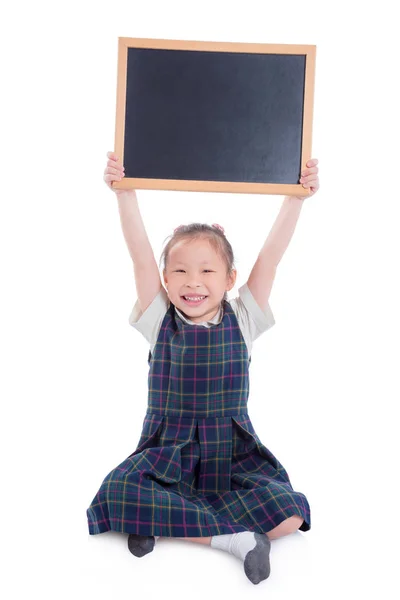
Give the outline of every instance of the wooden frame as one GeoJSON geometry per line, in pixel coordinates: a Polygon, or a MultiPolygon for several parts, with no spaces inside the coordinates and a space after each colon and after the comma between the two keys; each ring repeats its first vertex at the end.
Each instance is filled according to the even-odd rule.
{"type": "MultiPolygon", "coordinates": [[[[306,56],[302,133],[301,164],[301,171],[306,167],[306,163],[311,157],[313,108],[316,49],[315,45],[270,44],[257,43],[214,42],[173,40],[119,37],[118,42],[118,66],[115,131],[115,143],[114,150],[123,165],[124,154],[125,120],[125,112],[127,81],[127,60],[129,48],[146,48],[170,50],[194,50],[203,51],[286,54],[297,54],[306,56]]],[[[305,196],[310,195],[310,190],[299,184],[238,182],[204,181],[165,179],[151,179],[124,177],[121,181],[113,182],[113,187],[117,189],[164,189],[168,190],[267,194],[305,196]]]]}

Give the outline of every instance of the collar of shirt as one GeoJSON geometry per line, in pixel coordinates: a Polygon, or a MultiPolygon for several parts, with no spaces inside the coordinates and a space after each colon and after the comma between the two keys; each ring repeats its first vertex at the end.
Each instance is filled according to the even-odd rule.
{"type": "Polygon", "coordinates": [[[202,325],[210,325],[217,324],[221,321],[223,316],[222,313],[222,306],[220,306],[219,310],[213,318],[209,320],[198,323],[194,323],[194,322],[187,319],[175,305],[175,310],[180,318],[185,322],[189,324],[202,325]]]}

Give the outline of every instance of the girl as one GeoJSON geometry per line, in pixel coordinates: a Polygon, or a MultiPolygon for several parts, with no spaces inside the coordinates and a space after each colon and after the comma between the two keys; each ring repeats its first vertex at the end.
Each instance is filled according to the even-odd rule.
{"type": "MultiPolygon", "coordinates": [[[[124,169],[115,153],[109,152],[103,179],[117,197],[123,233],[133,261],[138,298],[129,319],[130,324],[144,335],[150,343],[148,405],[139,442],[135,451],[107,475],[87,511],[89,534],[99,534],[110,530],[127,533],[129,550],[139,558],[153,550],[155,540],[162,536],[183,538],[230,552],[242,560],[246,575],[254,585],[267,578],[270,572],[269,556],[271,540],[298,530],[308,531],[311,526],[309,505],[305,495],[293,489],[285,468],[259,438],[247,412],[252,341],[275,324],[268,300],[278,264],[292,236],[304,199],[300,197],[286,197],[279,215],[260,253],[247,282],[239,290],[239,297],[229,301],[227,295],[237,281],[232,249],[221,226],[196,223],[177,227],[162,253],[164,286],[140,215],[135,190],[114,190],[111,182],[122,180],[124,169]]],[[[319,188],[317,160],[309,160],[300,180],[314,194],[319,188]]]]}

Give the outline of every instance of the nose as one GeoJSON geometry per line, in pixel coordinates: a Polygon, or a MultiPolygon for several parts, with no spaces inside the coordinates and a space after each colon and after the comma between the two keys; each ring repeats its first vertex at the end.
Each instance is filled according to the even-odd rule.
{"type": "Polygon", "coordinates": [[[192,279],[187,281],[185,285],[185,288],[188,290],[194,290],[198,289],[202,287],[202,284],[197,282],[197,280],[192,278],[192,279]]]}
{"type": "Polygon", "coordinates": [[[188,276],[187,280],[185,285],[188,286],[193,287],[197,287],[201,286],[201,283],[199,282],[197,277],[192,276],[188,276]]]}

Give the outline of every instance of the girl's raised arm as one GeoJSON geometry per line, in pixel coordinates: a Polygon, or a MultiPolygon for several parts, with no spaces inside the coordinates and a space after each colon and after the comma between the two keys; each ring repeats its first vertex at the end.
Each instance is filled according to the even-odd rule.
{"type": "MultiPolygon", "coordinates": [[[[290,242],[294,233],[304,201],[306,197],[286,196],[280,211],[252,269],[247,284],[258,305],[264,310],[267,308],[271,291],[276,274],[276,269],[290,242]]],[[[309,198],[319,190],[318,159],[310,159],[306,164],[307,168],[302,171],[300,181],[305,188],[310,188],[309,198]]]]}
{"type": "Polygon", "coordinates": [[[122,229],[129,253],[133,262],[137,296],[141,311],[144,312],[160,291],[162,284],[157,263],[142,220],[135,190],[117,190],[112,187],[112,181],[120,181],[124,175],[123,168],[119,163],[117,156],[112,152],[107,153],[108,160],[104,175],[104,180],[110,189],[115,192],[117,198],[122,229]]]}

